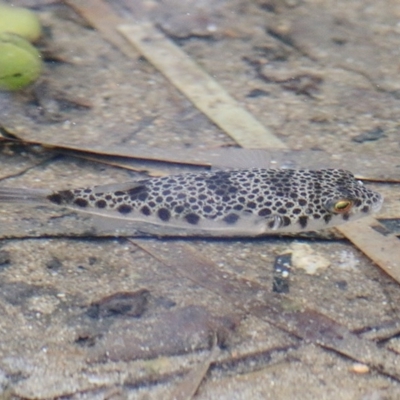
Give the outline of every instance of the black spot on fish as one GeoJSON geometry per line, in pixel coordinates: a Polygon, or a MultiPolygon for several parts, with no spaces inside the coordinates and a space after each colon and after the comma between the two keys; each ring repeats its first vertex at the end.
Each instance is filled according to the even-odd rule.
{"type": "Polygon", "coordinates": [[[236,193],[238,190],[236,187],[232,186],[230,186],[228,190],[229,193],[236,193]]]}
{"type": "Polygon", "coordinates": [[[231,213],[227,215],[227,216],[223,218],[223,221],[230,225],[234,224],[238,221],[239,217],[237,214],[231,213]]]}
{"type": "Polygon", "coordinates": [[[143,206],[140,211],[141,211],[142,214],[148,216],[151,214],[151,209],[150,211],[149,207],[145,206],[143,206]]]}
{"type": "Polygon", "coordinates": [[[193,213],[190,213],[185,216],[186,221],[190,224],[195,225],[199,224],[198,223],[200,218],[197,214],[193,213]]]}
{"type": "Polygon", "coordinates": [[[324,219],[325,223],[328,224],[332,218],[332,215],[328,214],[326,214],[323,219],[324,219]]]}
{"type": "Polygon", "coordinates": [[[141,201],[142,201],[146,200],[148,196],[148,192],[145,191],[143,192],[139,194],[138,194],[137,198],[141,201]]]}
{"type": "Polygon", "coordinates": [[[369,211],[369,207],[368,206],[364,206],[361,210],[362,212],[367,213],[369,211]]]}
{"type": "Polygon", "coordinates": [[[308,223],[308,217],[306,216],[300,216],[298,222],[299,220],[299,223],[301,227],[302,228],[306,228],[308,223]]]}
{"type": "Polygon", "coordinates": [[[184,206],[180,205],[179,205],[175,207],[174,211],[179,214],[183,212],[184,210],[184,206]]]}
{"type": "Polygon", "coordinates": [[[86,207],[88,204],[87,200],[86,200],[82,198],[78,198],[74,200],[74,204],[80,207],[86,207]]]}
{"type": "Polygon", "coordinates": [[[65,203],[70,203],[74,198],[74,194],[69,190],[64,190],[52,194],[47,197],[48,200],[54,203],[59,205],[65,203]]]}
{"type": "Polygon", "coordinates": [[[136,195],[145,191],[147,191],[146,186],[142,185],[134,187],[133,188],[128,190],[127,193],[130,195],[136,195]]]}
{"type": "Polygon", "coordinates": [[[346,213],[342,215],[343,220],[345,220],[345,221],[349,220],[350,214],[348,213],[346,213]]]}
{"type": "Polygon", "coordinates": [[[157,213],[159,218],[163,221],[169,221],[171,215],[169,210],[165,208],[160,208],[157,213]]]}
{"type": "Polygon", "coordinates": [[[291,223],[291,221],[289,217],[285,216],[282,217],[282,222],[283,226],[289,226],[291,223]]]}
{"type": "Polygon", "coordinates": [[[219,171],[215,173],[210,175],[206,178],[204,180],[207,186],[210,190],[215,190],[218,186],[225,185],[227,188],[229,184],[230,186],[230,176],[231,176],[229,172],[221,171],[219,171]]]}
{"type": "Polygon", "coordinates": [[[208,205],[207,205],[203,207],[203,211],[207,213],[210,213],[212,211],[212,207],[208,205]]]}
{"type": "Polygon", "coordinates": [[[131,212],[133,208],[131,208],[133,207],[127,204],[121,204],[118,208],[117,210],[122,214],[127,214],[131,212]]]}
{"type": "Polygon", "coordinates": [[[258,212],[259,217],[260,216],[266,216],[271,214],[271,210],[267,208],[264,208],[262,209],[258,212]]]}
{"type": "Polygon", "coordinates": [[[107,205],[106,201],[101,199],[102,200],[98,200],[95,204],[96,207],[99,208],[105,208],[107,205]]]}
{"type": "Polygon", "coordinates": [[[57,204],[58,205],[62,204],[63,200],[62,196],[58,193],[54,193],[48,196],[47,195],[47,199],[53,203],[57,204]]]}

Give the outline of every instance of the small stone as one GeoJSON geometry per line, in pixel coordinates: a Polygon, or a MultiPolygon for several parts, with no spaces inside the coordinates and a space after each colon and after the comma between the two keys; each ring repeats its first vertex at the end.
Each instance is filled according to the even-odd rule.
{"type": "Polygon", "coordinates": [[[315,274],[319,272],[319,270],[323,270],[329,267],[330,261],[321,255],[316,253],[310,245],[303,243],[293,243],[291,247],[292,253],[292,264],[295,268],[299,268],[303,269],[306,273],[311,275],[315,274]]]}
{"type": "Polygon", "coordinates": [[[50,270],[51,270],[55,271],[60,269],[62,267],[62,263],[59,259],[54,257],[49,261],[46,263],[46,267],[50,270]]]}
{"type": "Polygon", "coordinates": [[[248,93],[246,97],[251,98],[256,98],[260,97],[269,96],[270,93],[262,89],[256,88],[255,88],[248,93]]]}
{"type": "Polygon", "coordinates": [[[359,143],[363,143],[369,141],[375,141],[385,137],[384,131],[382,128],[378,127],[371,130],[362,133],[352,138],[352,141],[359,143]]]}
{"type": "Polygon", "coordinates": [[[361,363],[354,363],[350,369],[353,372],[359,374],[365,374],[369,372],[370,370],[368,366],[368,365],[361,363]]]}

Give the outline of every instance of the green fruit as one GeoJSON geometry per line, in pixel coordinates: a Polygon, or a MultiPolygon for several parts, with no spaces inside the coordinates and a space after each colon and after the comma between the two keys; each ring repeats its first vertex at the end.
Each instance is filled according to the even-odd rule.
{"type": "Polygon", "coordinates": [[[18,7],[14,7],[0,2],[0,33],[7,32],[17,34],[23,37],[32,42],[36,40],[40,37],[41,33],[41,26],[39,21],[36,15],[31,11],[27,9],[18,7]]]}
{"type": "Polygon", "coordinates": [[[2,33],[0,36],[0,90],[18,90],[23,88],[34,82],[40,76],[42,69],[41,53],[26,40],[16,35],[8,33],[2,33]]]}

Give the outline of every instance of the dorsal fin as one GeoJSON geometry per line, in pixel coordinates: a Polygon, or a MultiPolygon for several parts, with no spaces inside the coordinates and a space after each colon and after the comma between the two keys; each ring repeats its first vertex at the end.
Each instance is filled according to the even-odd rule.
{"type": "Polygon", "coordinates": [[[148,181],[147,179],[143,180],[133,181],[128,182],[118,183],[114,183],[102,185],[95,186],[92,188],[95,194],[96,193],[112,192],[121,191],[127,191],[136,188],[145,186],[148,181]]]}

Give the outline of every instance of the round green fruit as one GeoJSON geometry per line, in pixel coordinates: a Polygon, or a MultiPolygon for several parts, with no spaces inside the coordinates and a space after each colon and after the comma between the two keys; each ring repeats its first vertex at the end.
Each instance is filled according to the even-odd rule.
{"type": "Polygon", "coordinates": [[[0,90],[10,90],[10,91],[22,89],[35,81],[40,76],[42,69],[42,62],[40,52],[26,40],[19,36],[8,33],[1,33],[0,38],[0,90]]]}
{"type": "Polygon", "coordinates": [[[24,8],[16,7],[6,4],[0,2],[0,33],[7,32],[17,34],[32,42],[36,41],[41,36],[41,26],[36,14],[29,10],[24,8]]]}

